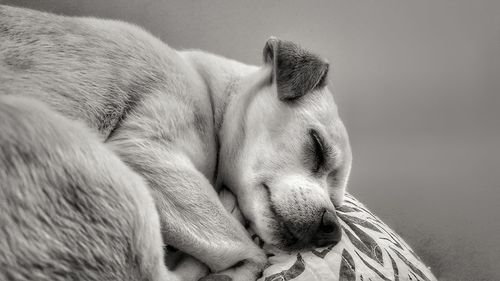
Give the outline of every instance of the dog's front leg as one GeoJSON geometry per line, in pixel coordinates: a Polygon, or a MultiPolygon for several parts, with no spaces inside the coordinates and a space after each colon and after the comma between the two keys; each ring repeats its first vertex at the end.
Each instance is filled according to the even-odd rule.
{"type": "Polygon", "coordinates": [[[266,257],[262,250],[253,243],[242,225],[224,208],[211,184],[194,166],[187,156],[175,150],[153,142],[134,139],[134,141],[110,141],[111,145],[121,158],[144,177],[152,190],[160,216],[164,241],[169,244],[197,258],[210,267],[214,275],[208,276],[208,280],[255,280],[261,272],[266,262],[266,257]]]}

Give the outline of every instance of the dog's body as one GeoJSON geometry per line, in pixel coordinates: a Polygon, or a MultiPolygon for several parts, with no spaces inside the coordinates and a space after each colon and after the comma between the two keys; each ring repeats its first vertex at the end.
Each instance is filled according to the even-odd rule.
{"type": "Polygon", "coordinates": [[[323,228],[336,226],[332,202],[340,205],[350,169],[350,150],[346,132],[337,114],[331,94],[323,87],[328,65],[320,59],[290,43],[271,39],[266,46],[264,55],[268,63],[263,67],[250,66],[198,51],[176,51],[138,27],[121,22],[88,18],[65,17],[23,9],[0,6],[0,193],[0,280],[112,280],[177,280],[179,274],[186,279],[198,277],[204,271],[193,272],[188,263],[179,265],[176,274],[167,270],[163,262],[163,242],[173,246],[203,262],[214,272],[219,272],[236,280],[253,280],[267,263],[264,252],[252,243],[243,226],[224,208],[215,191],[225,185],[233,191],[250,226],[269,243],[286,248],[304,247],[317,241],[332,242],[340,238],[323,228]],[[290,140],[290,134],[300,130],[311,132],[312,141],[301,136],[290,140]],[[320,161],[309,158],[325,148],[328,156],[320,161]],[[271,158],[271,149],[283,148],[282,157],[271,158]],[[305,208],[295,211],[288,208],[291,199],[305,208]],[[287,67],[287,63],[295,65],[297,59],[308,68],[287,67]],[[276,113],[283,119],[263,124],[263,118],[277,118],[276,113]],[[270,136],[280,141],[266,144],[270,136]],[[284,185],[291,185],[291,192],[284,191],[284,185]],[[281,182],[272,177],[284,177],[281,182]]]}

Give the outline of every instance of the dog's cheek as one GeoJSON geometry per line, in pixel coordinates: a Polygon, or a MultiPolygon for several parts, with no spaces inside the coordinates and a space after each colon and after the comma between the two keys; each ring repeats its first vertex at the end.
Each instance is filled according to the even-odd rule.
{"type": "Polygon", "coordinates": [[[345,193],[345,189],[344,187],[340,187],[338,188],[332,189],[330,192],[330,199],[335,207],[337,207],[341,206],[344,202],[345,193]]]}
{"type": "Polygon", "coordinates": [[[266,242],[272,244],[276,242],[275,234],[278,228],[278,223],[275,219],[273,214],[271,211],[270,206],[266,198],[264,199],[267,201],[262,201],[255,203],[252,216],[251,222],[252,222],[251,226],[252,230],[256,233],[266,242]]]}

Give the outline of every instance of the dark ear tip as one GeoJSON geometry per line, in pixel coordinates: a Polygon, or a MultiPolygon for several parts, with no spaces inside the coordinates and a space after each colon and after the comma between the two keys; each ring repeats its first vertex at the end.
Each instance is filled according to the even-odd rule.
{"type": "Polygon", "coordinates": [[[277,37],[273,36],[270,36],[266,43],[266,44],[275,43],[279,41],[280,41],[277,37]]]}
{"type": "Polygon", "coordinates": [[[325,60],[324,59],[323,64],[320,78],[314,87],[315,89],[319,89],[324,87],[327,83],[327,79],[329,70],[329,62],[325,60]]]}
{"type": "Polygon", "coordinates": [[[263,50],[263,58],[265,63],[271,63],[273,62],[275,50],[277,49],[278,45],[280,40],[277,37],[271,36],[266,42],[265,46],[263,50]]]}

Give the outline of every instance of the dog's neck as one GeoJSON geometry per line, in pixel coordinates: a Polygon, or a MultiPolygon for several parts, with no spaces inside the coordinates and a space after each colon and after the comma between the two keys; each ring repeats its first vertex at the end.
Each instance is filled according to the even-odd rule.
{"type": "Polygon", "coordinates": [[[208,91],[211,101],[214,118],[214,125],[215,133],[219,135],[226,111],[228,105],[233,96],[239,92],[241,81],[250,74],[257,71],[258,67],[245,64],[236,61],[212,54],[197,50],[181,51],[180,54],[189,60],[189,61],[203,79],[208,91]]]}
{"type": "Polygon", "coordinates": [[[218,164],[215,188],[218,189],[224,184],[231,189],[231,186],[239,184],[237,179],[239,174],[237,160],[239,151],[243,145],[245,137],[245,118],[248,107],[259,88],[269,81],[271,71],[271,67],[259,67],[248,65],[232,60],[199,51],[184,51],[180,54],[188,59],[203,79],[211,100],[214,119],[214,130],[219,144],[218,159],[218,164]]]}

